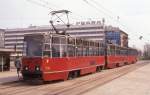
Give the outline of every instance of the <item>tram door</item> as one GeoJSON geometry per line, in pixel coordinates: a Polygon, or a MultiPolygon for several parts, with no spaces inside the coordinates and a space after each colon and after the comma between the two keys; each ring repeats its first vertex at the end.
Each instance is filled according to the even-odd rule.
{"type": "Polygon", "coordinates": [[[60,57],[61,58],[62,57],[66,57],[67,55],[67,44],[66,37],[64,36],[53,36],[52,39],[52,57],[60,57]]]}

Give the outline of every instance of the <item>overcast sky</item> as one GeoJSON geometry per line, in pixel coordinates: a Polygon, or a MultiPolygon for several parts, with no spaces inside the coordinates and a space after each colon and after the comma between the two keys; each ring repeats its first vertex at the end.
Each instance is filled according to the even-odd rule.
{"type": "Polygon", "coordinates": [[[132,46],[134,45],[138,48],[142,49],[143,45],[146,43],[150,42],[150,0],[0,0],[0,28],[18,28],[27,27],[31,24],[34,25],[47,25],[49,24],[50,16],[48,15],[51,10],[47,8],[41,6],[40,4],[44,5],[53,9],[53,10],[66,9],[71,11],[70,18],[72,22],[83,20],[83,21],[88,20],[100,20],[103,18],[107,19],[106,20],[106,24],[110,24],[110,25],[119,27],[123,30],[129,34],[129,45],[132,46]],[[143,36],[143,40],[138,40],[141,35],[143,36]],[[117,16],[119,16],[119,19],[117,19],[117,16]]]}

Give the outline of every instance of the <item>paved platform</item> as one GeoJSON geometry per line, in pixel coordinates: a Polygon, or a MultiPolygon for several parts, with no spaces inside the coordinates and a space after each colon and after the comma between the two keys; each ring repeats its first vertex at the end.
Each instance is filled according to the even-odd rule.
{"type": "MultiPolygon", "coordinates": [[[[3,83],[9,82],[18,81],[19,80],[17,74],[16,70],[10,70],[12,71],[8,71],[0,72],[0,84],[3,83]]],[[[21,74],[20,73],[20,75],[21,75],[21,74]]]]}
{"type": "MultiPolygon", "coordinates": [[[[82,95],[150,95],[150,64],[147,65],[145,65],[145,66],[138,69],[126,75],[112,81],[91,91],[85,93],[82,95]]],[[[150,63],[150,61],[148,62],[150,63]]]]}

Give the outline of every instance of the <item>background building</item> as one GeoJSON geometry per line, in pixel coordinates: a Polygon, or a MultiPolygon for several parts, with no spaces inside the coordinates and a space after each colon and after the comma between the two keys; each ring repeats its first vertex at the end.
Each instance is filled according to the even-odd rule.
{"type": "MultiPolygon", "coordinates": [[[[118,28],[117,27],[107,26],[100,23],[102,22],[98,21],[93,21],[89,22],[89,21],[87,22],[78,22],[74,25],[71,25],[68,29],[66,26],[62,25],[56,25],[57,30],[62,31],[66,31],[66,33],[72,37],[81,38],[83,39],[96,41],[105,43],[106,42],[117,45],[122,46],[128,47],[128,35],[124,32],[118,28]],[[105,40],[106,37],[106,41],[105,40]]],[[[43,33],[49,33],[47,32],[55,33],[52,27],[47,25],[48,26],[30,26],[26,28],[7,29],[5,29],[4,40],[5,41],[4,45],[6,49],[10,49],[16,52],[11,52],[10,57],[10,66],[13,67],[13,63],[15,59],[16,56],[22,56],[24,35],[28,34],[43,33]]]]}
{"type": "Polygon", "coordinates": [[[0,71],[5,71],[10,70],[11,65],[13,67],[14,67],[13,64],[10,64],[10,54],[15,51],[11,50],[13,49],[8,49],[0,48],[0,71]]]}
{"type": "MultiPolygon", "coordinates": [[[[95,22],[93,21],[91,22],[77,22],[77,24],[76,25],[72,25],[68,28],[62,25],[57,25],[56,28],[60,31],[66,31],[66,33],[73,37],[85,39],[92,40],[96,41],[105,42],[105,34],[108,41],[113,43],[114,44],[120,45],[123,46],[127,46],[128,40],[128,35],[124,32],[122,31],[118,28],[110,26],[106,26],[104,28],[100,21],[95,22]]],[[[15,49],[15,48],[19,51],[23,50],[23,42],[24,36],[25,34],[40,33],[44,33],[51,32],[53,31],[52,27],[48,26],[31,26],[27,28],[8,29],[5,30],[5,48],[15,49]]]]}
{"type": "Polygon", "coordinates": [[[107,43],[114,44],[124,47],[128,47],[128,34],[124,32],[118,28],[108,28],[113,26],[106,26],[105,28],[106,28],[105,30],[105,34],[107,43]]]}
{"type": "MultiPolygon", "coordinates": [[[[75,37],[79,38],[92,40],[99,41],[104,41],[104,30],[102,25],[98,24],[88,24],[84,25],[72,25],[68,28],[65,28],[67,27],[61,25],[57,25],[56,28],[60,31],[66,31],[66,33],[73,37],[75,37]]],[[[5,36],[5,48],[8,48],[15,49],[15,46],[18,50],[22,50],[23,48],[23,42],[24,36],[25,34],[40,33],[46,33],[51,31],[51,32],[53,31],[52,27],[48,26],[31,26],[27,28],[8,29],[6,29],[5,36]]]]}
{"type": "Polygon", "coordinates": [[[4,48],[4,32],[5,30],[4,29],[0,29],[0,48],[4,48]]]}
{"type": "MultiPolygon", "coordinates": [[[[89,21],[87,22],[78,22],[74,25],[71,25],[68,29],[66,26],[62,25],[56,25],[56,28],[60,31],[66,31],[66,33],[72,37],[80,38],[88,40],[92,40],[100,42],[105,42],[105,36],[106,38],[106,42],[122,46],[128,46],[128,35],[124,32],[118,28],[117,27],[107,26],[100,23],[102,22],[98,21],[93,21],[89,22],[89,21]]],[[[8,29],[5,30],[5,48],[11,49],[15,49],[13,50],[17,52],[11,54],[12,58],[11,59],[11,60],[15,59],[12,57],[16,56],[21,56],[22,54],[23,48],[23,44],[24,36],[25,34],[46,33],[48,32],[55,33],[53,30],[54,29],[50,26],[29,26],[28,28],[24,28],[8,29]]]]}

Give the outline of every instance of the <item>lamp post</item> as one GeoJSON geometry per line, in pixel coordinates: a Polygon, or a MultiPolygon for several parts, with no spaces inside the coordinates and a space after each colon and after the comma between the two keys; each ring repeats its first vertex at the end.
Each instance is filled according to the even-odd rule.
{"type": "Polygon", "coordinates": [[[1,58],[2,62],[2,66],[1,67],[3,73],[3,66],[4,68],[3,64],[4,66],[3,60],[3,56],[1,58]]]}
{"type": "Polygon", "coordinates": [[[105,64],[104,68],[107,68],[107,63],[108,65],[107,58],[107,41],[106,34],[105,23],[105,19],[103,17],[102,22],[104,34],[104,46],[105,48],[104,49],[105,53],[104,51],[105,61],[106,61],[105,64]]]}

